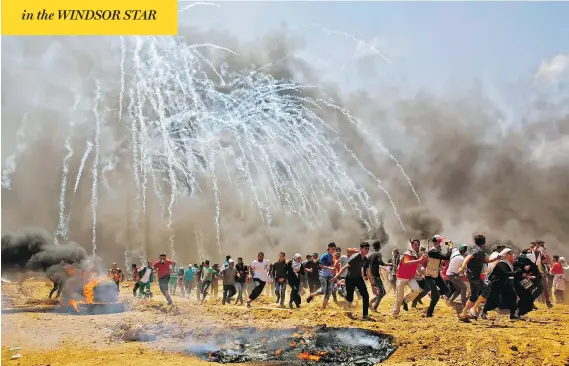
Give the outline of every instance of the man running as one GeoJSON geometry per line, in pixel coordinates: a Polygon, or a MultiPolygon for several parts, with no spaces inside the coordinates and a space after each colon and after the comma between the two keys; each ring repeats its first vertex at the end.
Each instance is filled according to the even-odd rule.
{"type": "Polygon", "coordinates": [[[171,306],[172,304],[172,300],[169,293],[170,273],[170,268],[177,262],[166,258],[166,253],[161,253],[159,257],[159,261],[154,264],[154,270],[156,271],[158,278],[158,282],[161,293],[163,294],[167,301],[167,304],[171,306]]]}
{"type": "Polygon", "coordinates": [[[187,269],[185,270],[184,271],[184,283],[183,287],[184,287],[187,294],[187,298],[190,298],[191,290],[192,290],[195,271],[192,264],[189,264],[187,269]]]}
{"type": "Polygon", "coordinates": [[[140,299],[144,293],[148,297],[152,297],[151,288],[151,283],[153,279],[153,269],[150,261],[148,261],[146,266],[139,268],[138,273],[140,286],[139,287],[139,292],[138,296],[140,299]]]}
{"type": "Polygon", "coordinates": [[[139,269],[135,263],[133,263],[131,267],[132,267],[132,274],[133,280],[135,283],[133,290],[133,297],[134,297],[138,296],[136,295],[137,289],[138,291],[141,286],[139,272],[140,269],[139,269]]]}
{"type": "Polygon", "coordinates": [[[467,286],[464,280],[463,275],[464,274],[459,271],[465,259],[464,255],[466,254],[467,250],[467,245],[461,244],[456,252],[452,254],[449,265],[447,269],[447,273],[450,283],[455,287],[455,291],[450,297],[448,301],[449,303],[453,303],[456,298],[460,294],[461,298],[461,302],[464,307],[467,301],[467,286]]]}
{"type": "Polygon", "coordinates": [[[230,304],[232,298],[236,293],[235,284],[238,273],[235,267],[234,261],[230,257],[227,261],[229,266],[223,268],[221,272],[223,284],[223,294],[222,305],[225,305],[225,303],[230,304]]]}
{"type": "Polygon", "coordinates": [[[284,252],[279,252],[279,261],[273,264],[271,272],[272,272],[271,276],[274,281],[274,286],[276,298],[276,303],[280,303],[280,307],[284,307],[284,303],[287,283],[286,280],[287,276],[286,271],[286,256],[284,252]]]}
{"type": "Polygon", "coordinates": [[[319,288],[320,284],[318,270],[318,255],[319,254],[315,253],[311,255],[307,255],[306,259],[305,268],[306,275],[307,279],[308,287],[309,294],[313,293],[319,288]]]}
{"type": "Polygon", "coordinates": [[[388,276],[391,287],[392,288],[394,293],[395,293],[396,289],[397,273],[401,260],[401,256],[397,247],[392,250],[392,257],[388,262],[392,264],[388,276]]]}
{"type": "Polygon", "coordinates": [[[258,297],[262,292],[269,278],[269,274],[270,261],[264,258],[264,252],[259,252],[256,260],[253,261],[250,267],[250,271],[253,283],[255,287],[252,291],[247,301],[247,307],[250,308],[251,306],[251,302],[258,298],[258,297]]]}
{"type": "Polygon", "coordinates": [[[373,287],[373,283],[370,276],[369,263],[367,256],[370,246],[368,242],[362,242],[360,245],[360,251],[352,256],[348,262],[330,281],[333,283],[344,271],[348,271],[346,278],[346,301],[351,304],[353,302],[354,292],[356,287],[362,297],[363,315],[362,320],[370,320],[368,315],[369,301],[369,294],[365,282],[365,280],[369,278],[373,287]]]}
{"type": "Polygon", "coordinates": [[[476,234],[473,239],[475,246],[470,253],[465,259],[459,270],[459,273],[463,272],[466,268],[470,287],[470,297],[467,303],[459,317],[459,320],[465,322],[469,322],[469,317],[477,318],[480,310],[479,308],[485,299],[480,296],[482,290],[484,286],[481,276],[484,265],[502,259],[499,255],[492,259],[488,258],[485,252],[486,239],[483,234],[476,234]]]}
{"type": "Polygon", "coordinates": [[[376,241],[372,244],[374,251],[369,257],[369,263],[371,276],[370,280],[372,284],[373,293],[375,296],[372,300],[372,309],[375,313],[382,299],[386,295],[386,291],[380,274],[380,266],[386,266],[390,268],[391,264],[387,264],[383,262],[381,252],[380,254],[381,243],[378,241],[376,241]]]}
{"type": "Polygon", "coordinates": [[[115,283],[117,287],[117,288],[120,292],[120,282],[124,282],[124,272],[117,265],[117,263],[113,263],[111,269],[109,269],[109,277],[111,277],[115,283]]]}
{"type": "MultiPolygon", "coordinates": [[[[354,253],[353,252],[350,248],[347,248],[346,254],[340,256],[336,265],[337,270],[336,275],[349,261],[349,260],[354,253]]],[[[346,271],[339,275],[339,280],[336,285],[338,292],[341,296],[345,298],[346,293],[345,288],[345,279],[347,275],[346,271]]]]}
{"type": "Polygon", "coordinates": [[[394,305],[393,316],[398,318],[401,305],[405,311],[408,311],[408,303],[412,302],[419,294],[422,291],[417,282],[414,278],[416,274],[419,264],[426,261],[427,257],[426,253],[424,253],[419,257],[418,252],[420,248],[420,241],[417,239],[411,241],[411,249],[405,252],[397,273],[396,296],[396,300],[394,305]],[[411,288],[411,292],[407,295],[403,294],[407,285],[411,288]]]}
{"type": "Polygon", "coordinates": [[[243,304],[243,292],[245,289],[245,285],[247,274],[247,267],[244,265],[243,260],[240,256],[236,265],[235,268],[237,272],[236,277],[237,292],[237,296],[236,303],[239,302],[241,303],[239,304],[243,304]]]}
{"type": "Polygon", "coordinates": [[[204,303],[207,293],[207,292],[210,287],[215,275],[216,275],[215,271],[211,266],[210,268],[210,264],[209,260],[204,261],[204,266],[202,270],[202,277],[201,281],[202,285],[201,293],[202,297],[201,302],[204,303]]]}
{"type": "Polygon", "coordinates": [[[430,289],[431,296],[431,300],[425,316],[429,318],[433,316],[434,309],[440,298],[440,294],[446,295],[450,292],[447,285],[441,277],[440,270],[442,260],[450,260],[452,244],[447,242],[448,247],[446,255],[441,252],[441,244],[444,239],[439,235],[435,235],[432,239],[433,247],[429,249],[427,253],[428,257],[425,269],[425,279],[427,282],[430,289]]]}
{"type": "Polygon", "coordinates": [[[335,253],[336,245],[334,242],[328,244],[327,252],[323,254],[320,258],[320,265],[319,276],[321,287],[318,291],[310,294],[307,299],[307,303],[311,302],[315,296],[320,295],[324,295],[324,299],[322,305],[322,309],[325,309],[332,293],[333,282],[331,280],[333,276],[334,266],[333,268],[334,261],[333,257],[335,253]]]}

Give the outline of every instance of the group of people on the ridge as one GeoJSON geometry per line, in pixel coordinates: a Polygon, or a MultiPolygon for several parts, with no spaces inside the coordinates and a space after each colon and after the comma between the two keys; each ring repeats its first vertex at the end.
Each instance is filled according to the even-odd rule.
{"type": "MultiPolygon", "coordinates": [[[[358,248],[348,248],[345,253],[334,243],[329,243],[324,254],[312,253],[303,257],[298,253],[288,259],[283,251],[276,262],[271,263],[261,251],[249,266],[239,257],[236,262],[228,255],[222,265],[210,264],[209,260],[182,268],[162,252],[158,261],[139,267],[133,263],[131,276],[134,281],[133,297],[152,297],[151,284],[156,278],[161,292],[170,306],[178,288],[182,297],[189,297],[195,287],[197,300],[203,303],[210,292],[216,299],[220,280],[222,284],[222,304],[236,303],[249,306],[265,291],[266,295],[274,291],[276,303],[285,308],[288,288],[288,308],[301,307],[301,296],[308,292],[306,302],[310,303],[319,296],[323,298],[321,308],[325,309],[331,297],[337,303],[339,295],[351,305],[355,294],[362,302],[363,320],[369,319],[369,308],[376,312],[387,291],[386,285],[396,294],[392,315],[399,316],[401,307],[405,312],[421,303],[426,295],[430,295],[430,302],[424,313],[424,317],[432,317],[441,296],[449,306],[459,297],[462,308],[458,317],[463,322],[486,317],[488,312],[497,308],[509,310],[511,319],[517,319],[536,308],[534,302],[542,297],[548,307],[552,306],[552,293],[557,302],[564,303],[564,292],[569,289],[569,266],[563,257],[549,255],[543,241],[534,241],[516,257],[512,249],[498,245],[489,256],[486,251],[486,237],[478,233],[473,239],[474,245],[470,249],[464,244],[456,245],[439,235],[432,237],[427,248],[422,248],[419,239],[410,240],[410,247],[402,255],[396,247],[387,262],[383,261],[380,241],[372,242],[373,253],[368,242],[362,242],[358,248]],[[365,281],[369,282],[373,295],[371,299],[365,281]],[[443,252],[443,242],[448,249],[443,252]]],[[[114,263],[108,274],[118,286],[125,278],[124,272],[114,263]]],[[[50,298],[56,290],[59,294],[62,284],[55,281],[50,298]]]]}

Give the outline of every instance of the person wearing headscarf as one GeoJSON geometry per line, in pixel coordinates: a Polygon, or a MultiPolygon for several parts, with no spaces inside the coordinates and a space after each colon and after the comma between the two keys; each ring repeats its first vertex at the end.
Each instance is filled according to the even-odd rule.
{"type": "Polygon", "coordinates": [[[553,276],[553,287],[554,295],[556,299],[557,303],[564,303],[564,292],[566,288],[566,281],[563,267],[561,263],[560,263],[562,258],[564,263],[566,258],[555,256],[553,256],[553,264],[551,268],[551,273],[553,276]]]}
{"type": "Polygon", "coordinates": [[[485,297],[485,304],[483,310],[483,315],[488,312],[497,308],[506,309],[510,310],[510,320],[520,319],[516,312],[517,308],[517,296],[514,285],[514,265],[515,259],[513,251],[507,247],[499,253],[501,259],[495,265],[491,272],[486,276],[483,289],[480,296],[485,297]]]}
{"type": "Polygon", "coordinates": [[[517,307],[518,315],[522,316],[533,310],[535,297],[534,294],[538,288],[538,283],[535,275],[540,272],[537,267],[530,258],[527,257],[528,250],[524,249],[514,264],[515,269],[514,280],[514,285],[519,299],[517,307]]]}
{"type": "Polygon", "coordinates": [[[300,308],[301,302],[301,297],[299,293],[300,289],[301,281],[301,276],[305,276],[304,267],[300,253],[296,253],[286,264],[286,272],[288,283],[291,288],[289,299],[289,308],[293,309],[293,302],[296,306],[296,308],[300,308]]]}

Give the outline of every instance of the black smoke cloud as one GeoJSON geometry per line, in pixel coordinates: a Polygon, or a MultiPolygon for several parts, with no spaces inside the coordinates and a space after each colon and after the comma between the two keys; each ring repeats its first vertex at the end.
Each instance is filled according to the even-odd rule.
{"type": "Polygon", "coordinates": [[[443,232],[443,223],[433,212],[426,207],[422,206],[410,208],[404,211],[401,216],[402,221],[404,222],[406,231],[402,232],[400,230],[400,235],[405,235],[411,240],[415,239],[424,240],[430,239],[435,235],[443,232]]]}
{"type": "Polygon", "coordinates": [[[39,228],[26,228],[16,233],[7,233],[2,236],[1,258],[2,268],[2,272],[42,271],[49,275],[60,274],[65,272],[63,267],[65,264],[84,265],[88,257],[85,249],[76,243],[71,242],[59,244],[55,244],[52,237],[43,229],[39,228]]]}
{"type": "MultiPolygon", "coordinates": [[[[352,178],[370,192],[371,199],[386,218],[373,228],[373,238],[389,238],[390,244],[404,246],[411,237],[426,238],[435,233],[445,234],[454,240],[468,242],[473,233],[481,231],[493,240],[509,240],[522,247],[533,238],[543,238],[558,250],[566,250],[565,240],[569,234],[569,159],[555,159],[569,141],[568,114],[557,106],[568,102],[549,100],[546,94],[528,105],[528,111],[514,122],[516,128],[500,130],[495,122],[502,118],[500,109],[476,90],[454,98],[435,97],[426,91],[404,98],[395,89],[351,92],[342,91],[342,85],[323,85],[322,91],[356,116],[371,133],[371,138],[365,136],[337,111],[323,110],[317,112],[342,135],[342,140],[362,161],[373,174],[381,178],[391,194],[407,231],[403,232],[385,196],[346,152],[345,157],[352,178]],[[421,198],[422,208],[417,208],[417,202],[407,183],[393,162],[374,146],[382,140],[401,163],[421,198]]],[[[9,148],[26,111],[28,123],[35,127],[28,135],[27,149],[18,158],[11,191],[3,190],[2,213],[3,227],[11,229],[34,223],[55,232],[58,220],[58,205],[65,138],[70,135],[67,126],[74,93],[91,98],[93,85],[76,81],[94,74],[107,80],[119,80],[117,40],[69,38],[30,38],[10,39],[9,48],[3,52],[3,88],[12,92],[2,98],[3,150],[9,148]],[[48,72],[40,60],[54,58],[48,72]],[[81,85],[75,93],[69,85],[81,85]],[[50,101],[43,104],[32,102],[43,99],[50,101]]],[[[237,194],[220,181],[222,246],[233,255],[251,256],[262,248],[275,255],[281,250],[288,252],[318,250],[331,240],[343,247],[354,246],[368,233],[353,215],[331,209],[319,215],[322,222],[310,227],[300,219],[274,213],[271,228],[262,222],[251,197],[245,197],[246,204],[242,207],[237,194]]],[[[154,196],[149,195],[145,214],[135,219],[134,188],[130,166],[118,164],[112,194],[100,193],[97,227],[97,251],[108,262],[121,262],[124,251],[144,248],[150,260],[168,249],[168,232],[163,210],[154,196]]],[[[240,56],[210,53],[215,64],[226,63],[230,69],[239,70],[245,67],[271,65],[259,71],[278,78],[293,79],[313,84],[319,84],[319,72],[298,55],[303,41],[285,30],[264,36],[247,45],[220,31],[204,32],[182,29],[188,43],[214,43],[236,50],[240,56]]],[[[197,262],[199,242],[205,247],[206,255],[213,259],[216,254],[215,211],[211,192],[203,192],[203,199],[192,197],[181,199],[175,208],[173,226],[178,256],[197,262]]],[[[87,168],[76,195],[66,191],[67,210],[72,213],[69,222],[69,238],[88,246],[92,237],[91,196],[91,172],[87,168]]],[[[74,134],[71,143],[75,152],[69,163],[72,186],[87,139],[92,139],[93,129],[87,128],[74,134]]],[[[118,143],[104,147],[105,152],[121,150],[121,143],[130,132],[117,127],[104,132],[118,143]]],[[[110,110],[118,110],[119,84],[104,90],[104,101],[110,110]]],[[[86,166],[92,166],[92,153],[86,166]]]]}

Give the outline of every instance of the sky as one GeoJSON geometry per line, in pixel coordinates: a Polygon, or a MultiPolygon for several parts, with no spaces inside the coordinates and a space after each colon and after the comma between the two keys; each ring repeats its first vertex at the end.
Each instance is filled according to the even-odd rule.
{"type": "Polygon", "coordinates": [[[252,39],[286,24],[291,33],[302,37],[307,43],[302,55],[313,62],[325,77],[339,82],[351,89],[373,87],[377,85],[396,85],[400,87],[438,89],[446,85],[481,82],[498,87],[514,89],[519,85],[535,82],[536,78],[551,83],[569,72],[569,2],[296,2],[218,2],[219,8],[211,6],[197,6],[181,14],[180,23],[189,24],[202,28],[224,29],[242,39],[252,39]]]}

